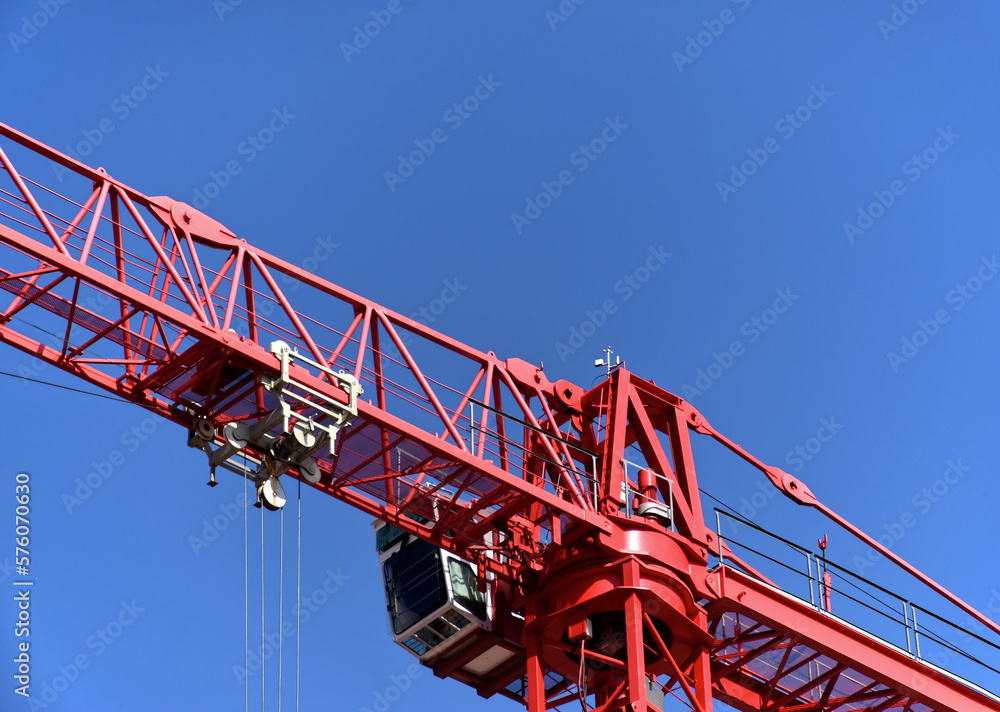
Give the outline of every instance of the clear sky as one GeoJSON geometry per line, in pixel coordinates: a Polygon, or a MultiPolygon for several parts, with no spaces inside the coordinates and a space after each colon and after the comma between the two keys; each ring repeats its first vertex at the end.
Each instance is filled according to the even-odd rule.
{"type": "MultiPolygon", "coordinates": [[[[991,563],[998,507],[998,278],[1000,119],[995,31],[1000,12],[993,4],[878,0],[853,6],[726,0],[675,3],[545,0],[535,3],[421,3],[404,0],[324,3],[206,0],[153,3],[11,0],[0,4],[0,120],[98,167],[148,195],[167,195],[199,206],[247,241],[476,347],[544,364],[547,375],[589,387],[600,373],[592,364],[608,344],[637,373],[691,400],[712,424],[757,455],[803,478],[818,497],[981,609],[1000,608],[1000,577],[991,563]]],[[[231,474],[209,489],[204,455],[186,448],[183,429],[122,404],[0,376],[3,470],[0,474],[0,563],[13,558],[14,473],[32,475],[33,685],[67,680],[48,710],[234,710],[243,708],[244,613],[242,483],[231,474]],[[226,524],[213,541],[198,547],[212,521],[226,524]]],[[[407,672],[414,659],[390,641],[369,518],[311,490],[303,496],[302,595],[336,589],[302,622],[302,709],[360,710],[407,672]]],[[[831,558],[905,588],[886,562],[864,564],[865,547],[780,498],[758,494],[759,474],[699,447],[701,485],[724,502],[805,547],[829,532],[831,558]]],[[[391,711],[515,709],[425,672],[391,706],[391,711]]],[[[266,514],[266,632],[278,631],[278,516],[266,514]]],[[[260,637],[260,513],[250,509],[250,643],[260,637]]],[[[284,620],[294,606],[294,508],[286,510],[284,620]]],[[[0,608],[3,660],[13,657],[15,606],[5,593],[0,608]]],[[[283,707],[292,710],[295,635],[285,639],[283,707]]],[[[4,662],[0,709],[26,711],[4,662]]],[[[9,347],[0,351],[0,371],[16,372],[32,360],[9,347]]],[[[277,654],[266,660],[266,696],[277,709],[277,654]]],[[[38,378],[81,386],[49,366],[38,378]]],[[[260,700],[260,672],[251,675],[251,707],[260,700]]]]}

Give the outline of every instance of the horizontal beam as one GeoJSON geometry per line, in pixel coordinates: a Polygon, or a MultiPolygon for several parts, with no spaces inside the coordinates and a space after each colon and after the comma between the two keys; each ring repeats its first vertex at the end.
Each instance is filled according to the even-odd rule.
{"type": "MultiPolygon", "coordinates": [[[[715,619],[727,612],[743,613],[751,619],[787,636],[797,643],[829,657],[837,663],[879,682],[898,693],[927,705],[936,712],[998,712],[1000,703],[848,624],[752,577],[727,567],[724,572],[725,584],[723,597],[708,606],[709,617],[715,619]]],[[[727,696],[748,700],[756,698],[760,691],[746,689],[746,694],[738,694],[733,688],[733,682],[754,677],[742,666],[733,665],[731,671],[719,675],[727,681],[721,687],[728,690],[727,696]]]]}

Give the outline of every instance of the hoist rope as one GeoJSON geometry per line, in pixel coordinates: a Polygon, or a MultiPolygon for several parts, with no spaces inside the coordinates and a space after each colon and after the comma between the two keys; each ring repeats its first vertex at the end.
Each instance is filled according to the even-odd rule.
{"type": "Polygon", "coordinates": [[[283,578],[284,540],[284,508],[282,507],[280,511],[279,520],[280,531],[279,536],[279,602],[278,651],[279,655],[278,662],[278,712],[280,712],[281,708],[282,672],[282,656],[284,632],[283,631],[283,592],[284,582],[283,578]]]}
{"type": "MultiPolygon", "coordinates": [[[[245,619],[245,660],[244,671],[245,699],[245,712],[249,710],[248,698],[249,686],[249,668],[248,670],[249,656],[248,617],[248,519],[247,507],[248,505],[247,498],[247,479],[244,475],[243,523],[244,527],[244,589],[245,619]]],[[[244,450],[244,470],[246,470],[246,453],[244,450]]]]}
{"type": "Polygon", "coordinates": [[[12,377],[31,382],[54,387],[65,390],[101,398],[123,403],[130,403],[128,401],[118,397],[108,395],[84,390],[71,387],[48,381],[33,378],[4,371],[0,371],[0,375],[12,377]]]}
{"type": "Polygon", "coordinates": [[[262,504],[260,507],[261,515],[261,667],[261,692],[262,712],[264,711],[265,705],[265,623],[264,558],[264,508],[262,504]]]}
{"type": "Polygon", "coordinates": [[[300,658],[300,639],[301,605],[302,601],[301,596],[301,479],[297,481],[298,518],[297,535],[297,566],[296,617],[296,712],[299,712],[299,692],[300,658]]]}

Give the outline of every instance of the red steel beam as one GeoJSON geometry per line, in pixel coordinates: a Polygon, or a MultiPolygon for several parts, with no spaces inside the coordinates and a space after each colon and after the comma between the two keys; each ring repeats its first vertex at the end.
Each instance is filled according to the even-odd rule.
{"type": "MultiPolygon", "coordinates": [[[[663,529],[665,550],[651,555],[694,600],[707,603],[690,615],[700,631],[718,632],[714,648],[702,642],[679,663],[656,632],[651,637],[693,706],[711,709],[710,693],[744,710],[790,712],[863,705],[870,711],[927,707],[938,712],[1000,711],[990,698],[754,578],[727,567],[722,576],[707,573],[707,556],[717,542],[704,523],[689,430],[710,436],[765,473],[776,487],[799,504],[817,508],[997,633],[999,627],[822,505],[801,481],[758,460],[715,430],[685,401],[620,368],[588,393],[566,382],[550,383],[540,369],[517,359],[501,361],[253,247],[207,216],[170,198],[148,197],[0,123],[0,137],[32,151],[22,172],[0,142],[0,177],[11,181],[0,209],[0,260],[10,259],[13,273],[0,271],[0,288],[11,300],[0,304],[0,340],[186,427],[198,416],[222,423],[264,419],[276,400],[264,387],[280,370],[268,344],[279,338],[328,369],[342,368],[375,391],[375,401],[358,400],[356,421],[340,437],[336,456],[316,455],[322,477],[314,487],[515,582],[516,600],[526,608],[526,697],[530,712],[540,712],[554,700],[545,691],[546,651],[566,655],[537,634],[546,601],[533,599],[546,566],[585,540],[621,554],[615,547],[663,523],[623,517],[635,489],[621,464],[633,444],[670,485],[677,533],[663,529]],[[72,196],[50,191],[38,201],[27,174],[54,163],[68,169],[79,188],[72,196]],[[311,288],[326,304],[324,324],[296,311],[278,279],[311,288]],[[58,349],[19,329],[14,317],[56,321],[58,349]],[[754,633],[723,641],[722,615],[740,611],[755,621],[754,633]],[[110,301],[115,317],[103,316],[83,295],[95,293],[110,301]],[[840,685],[852,674],[874,681],[845,693],[840,685]],[[447,374],[437,381],[427,369],[447,362],[447,374]],[[479,407],[478,423],[464,413],[469,403],[479,407]],[[823,655],[836,665],[813,674],[823,655]],[[416,337],[420,348],[408,348],[406,336],[416,337]],[[762,663],[773,652],[780,661],[762,663]]],[[[594,692],[598,708],[645,707],[643,622],[650,620],[640,600],[637,568],[623,610],[630,636],[624,677],[611,676],[594,692]]],[[[295,366],[295,379],[329,400],[344,404],[349,398],[332,377],[295,366]]],[[[552,694],[569,694],[569,682],[552,694]]]]}
{"type": "MultiPolygon", "coordinates": [[[[477,543],[443,535],[449,518],[471,523],[490,517],[497,497],[469,494],[473,486],[506,492],[502,505],[508,517],[531,512],[552,528],[580,524],[607,532],[612,528],[584,493],[563,433],[552,427],[554,390],[539,388],[540,379],[525,381],[528,365],[518,361],[513,372],[509,365],[251,246],[207,216],[168,198],[150,198],[1,124],[0,135],[32,150],[45,166],[53,160],[86,180],[75,195],[63,196],[53,190],[43,204],[34,197],[31,186],[0,143],[0,163],[13,184],[8,205],[0,205],[0,246],[9,257],[33,262],[35,269],[18,271],[30,281],[19,281],[0,323],[0,340],[187,427],[195,415],[210,416],[220,423],[249,416],[235,407],[252,406],[251,419],[265,415],[262,379],[277,376],[278,362],[266,348],[278,335],[320,363],[334,368],[346,362],[359,378],[376,386],[377,403],[359,402],[356,430],[369,423],[403,443],[418,444],[435,466],[408,485],[411,495],[397,501],[387,483],[380,495],[365,489],[363,480],[336,479],[332,460],[318,463],[327,476],[320,488],[374,515],[390,518],[413,533],[428,535],[426,528],[401,515],[409,504],[425,506],[430,498],[440,499],[447,516],[436,529],[436,542],[461,554],[477,543]],[[349,325],[323,325],[296,311],[280,287],[278,277],[312,288],[350,310],[349,325]],[[465,364],[444,384],[434,381],[403,342],[403,331],[430,345],[465,364]],[[55,350],[22,332],[10,316],[30,318],[38,305],[61,322],[62,346],[55,350]],[[463,410],[475,398],[481,408],[478,452],[470,452],[457,424],[472,431],[463,410]],[[249,372],[257,401],[245,403],[239,391],[223,402],[214,397],[230,388],[226,367],[238,378],[249,372]],[[80,285],[110,300],[116,317],[104,317],[83,307],[80,285]],[[187,373],[203,367],[215,370],[197,381],[211,392],[177,397],[187,386],[174,388],[187,373]],[[523,469],[534,446],[548,458],[541,480],[523,469]],[[425,414],[419,424],[399,414],[414,404],[425,414]],[[46,287],[35,288],[38,277],[51,272],[56,276],[46,287]],[[236,322],[247,324],[249,339],[230,331],[236,322]],[[499,466],[488,456],[487,443],[503,457],[499,466]],[[86,326],[86,339],[71,338],[79,325],[86,326]],[[86,235],[76,229],[91,215],[86,235]],[[357,340],[348,337],[359,325],[363,322],[357,340]],[[56,290],[69,279],[70,292],[56,290]],[[398,398],[387,399],[390,384],[398,398]],[[470,381],[460,381],[465,367],[470,381]],[[57,225],[68,225],[61,236],[57,225]]],[[[337,385],[303,372],[296,376],[318,392],[342,404],[348,397],[337,385]]],[[[493,548],[512,547],[507,560],[518,562],[517,544],[493,542],[493,548]]],[[[386,478],[406,478],[389,471],[386,478]]]]}
{"type": "MultiPolygon", "coordinates": [[[[726,572],[726,595],[708,606],[709,616],[716,618],[730,611],[744,614],[753,621],[767,625],[777,636],[835,661],[838,672],[848,669],[880,683],[890,690],[885,694],[873,694],[872,710],[882,705],[885,697],[896,695],[920,703],[937,712],[998,712],[1000,703],[846,623],[730,567],[726,572]]],[[[780,663],[769,680],[759,680],[762,666],[748,667],[754,658],[748,657],[734,661],[716,656],[713,672],[717,692],[723,693],[720,697],[745,710],[767,710],[771,712],[788,712],[805,709],[799,697],[815,678],[796,689],[782,689],[781,695],[770,705],[767,700],[790,670],[780,663]]],[[[785,661],[792,648],[786,648],[785,661]]]]}

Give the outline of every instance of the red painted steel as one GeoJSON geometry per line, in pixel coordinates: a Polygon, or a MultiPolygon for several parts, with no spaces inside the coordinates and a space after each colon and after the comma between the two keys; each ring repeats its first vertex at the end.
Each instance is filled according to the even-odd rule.
{"type": "MultiPolygon", "coordinates": [[[[788,498],[826,514],[997,633],[997,626],[820,504],[801,481],[761,462],[710,427],[692,405],[619,367],[589,392],[565,381],[552,382],[534,365],[478,351],[258,249],[192,207],[166,197],[150,198],[5,126],[0,127],[0,292],[0,340],[170,420],[191,428],[197,417],[220,429],[228,423],[258,424],[280,405],[267,384],[281,369],[268,344],[279,339],[324,367],[354,375],[365,389],[352,424],[341,432],[334,455],[318,453],[319,490],[479,564],[500,611],[494,632],[478,634],[430,663],[439,675],[461,678],[487,696],[499,693],[523,702],[531,712],[584,702],[594,710],[647,710],[661,691],[705,712],[717,697],[743,710],[1000,711],[995,700],[774,587],[729,551],[705,525],[691,445],[691,431],[713,438],[762,471],[788,498]],[[490,672],[473,674],[464,667],[497,643],[514,656],[490,672]],[[655,516],[639,517],[632,505],[658,499],[655,516]],[[594,631],[592,639],[569,640],[569,628],[594,631]],[[716,551],[740,568],[709,563],[716,551]]],[[[323,422],[319,400],[348,403],[339,379],[295,364],[292,375],[316,394],[292,412],[291,420],[323,422]]],[[[272,454],[251,443],[248,454],[267,463],[272,454]]]]}
{"type": "Polygon", "coordinates": [[[785,709],[810,710],[846,709],[975,712],[1000,709],[1000,704],[972,692],[966,685],[918,661],[903,651],[873,641],[871,636],[796,599],[778,595],[767,585],[734,569],[724,571],[725,595],[707,607],[714,633],[712,678],[719,698],[742,710],[785,709]]]}

